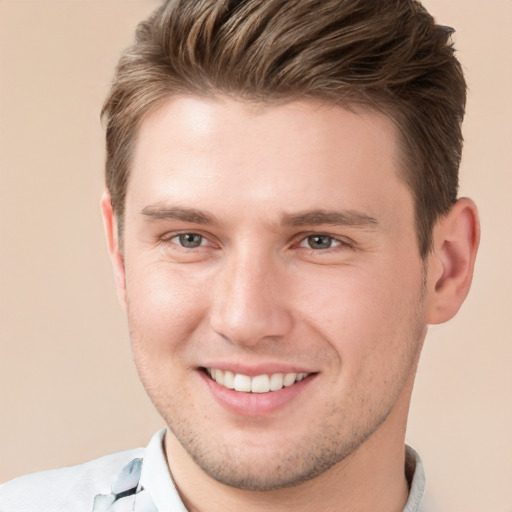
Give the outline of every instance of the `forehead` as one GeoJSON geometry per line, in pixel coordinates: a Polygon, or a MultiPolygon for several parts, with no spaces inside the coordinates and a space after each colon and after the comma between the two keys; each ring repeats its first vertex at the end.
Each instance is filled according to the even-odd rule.
{"type": "Polygon", "coordinates": [[[127,209],[131,199],[139,211],[149,204],[160,202],[200,202],[205,209],[254,205],[278,213],[308,208],[332,207],[365,210],[370,214],[396,199],[396,193],[411,196],[398,175],[399,160],[396,129],[391,121],[381,114],[366,110],[352,111],[312,101],[299,101],[276,105],[262,105],[225,98],[206,99],[190,96],[179,96],[168,100],[149,113],[141,124],[136,143],[127,197],[127,209]]]}

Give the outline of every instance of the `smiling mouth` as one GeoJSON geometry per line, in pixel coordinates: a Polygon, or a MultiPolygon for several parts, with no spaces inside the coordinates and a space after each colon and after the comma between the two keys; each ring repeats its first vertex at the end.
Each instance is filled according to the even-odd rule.
{"type": "Polygon", "coordinates": [[[208,376],[218,384],[226,388],[240,392],[251,393],[267,393],[271,391],[278,391],[283,388],[291,386],[312,374],[306,373],[278,373],[258,375],[253,377],[228,371],[212,368],[204,368],[208,376]]]}

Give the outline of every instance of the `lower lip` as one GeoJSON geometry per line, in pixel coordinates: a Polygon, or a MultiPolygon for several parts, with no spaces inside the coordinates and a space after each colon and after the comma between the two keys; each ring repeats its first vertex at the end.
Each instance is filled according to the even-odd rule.
{"type": "Polygon", "coordinates": [[[258,393],[238,392],[220,385],[213,380],[203,372],[199,371],[201,377],[218,403],[230,410],[240,415],[255,417],[263,416],[271,414],[286,406],[308,387],[312,383],[317,374],[310,375],[301,381],[277,391],[271,391],[267,393],[258,393]]]}

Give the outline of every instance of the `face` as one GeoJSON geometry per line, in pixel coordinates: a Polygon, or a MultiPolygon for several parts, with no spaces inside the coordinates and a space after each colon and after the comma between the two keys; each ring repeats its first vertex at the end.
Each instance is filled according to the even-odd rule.
{"type": "Polygon", "coordinates": [[[425,331],[424,264],[418,253],[412,195],[399,176],[396,133],[390,121],[375,112],[352,112],[307,101],[263,107],[221,98],[210,100],[177,96],[149,114],[140,127],[127,194],[122,295],[125,300],[136,365],[147,392],[169,426],[167,450],[183,449],[208,475],[231,486],[262,490],[297,484],[338,466],[378,436],[384,441],[397,429],[404,428],[414,372],[425,331]]]}

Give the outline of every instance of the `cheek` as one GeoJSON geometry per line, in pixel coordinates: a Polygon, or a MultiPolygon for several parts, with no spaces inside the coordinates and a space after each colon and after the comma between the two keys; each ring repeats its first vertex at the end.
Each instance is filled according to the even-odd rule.
{"type": "Polygon", "coordinates": [[[419,330],[421,315],[421,273],[418,266],[405,265],[401,268],[392,264],[385,266],[386,270],[369,272],[360,268],[340,269],[321,279],[317,279],[312,283],[306,283],[300,296],[303,297],[300,307],[308,323],[328,341],[337,353],[347,376],[365,371],[389,367],[391,371],[411,350],[420,334],[419,330]]]}
{"type": "Polygon", "coordinates": [[[190,340],[195,338],[194,334],[204,317],[204,290],[190,279],[175,272],[170,272],[168,266],[147,265],[136,269],[127,269],[127,314],[134,361],[141,380],[148,394],[156,405],[179,399],[183,391],[179,384],[187,377],[187,369],[190,365],[186,354],[190,349],[190,340]]]}
{"type": "Polygon", "coordinates": [[[186,274],[177,270],[168,264],[160,264],[146,265],[135,268],[127,267],[127,294],[128,316],[130,331],[135,352],[145,352],[156,357],[170,351],[175,352],[181,350],[190,336],[198,327],[205,315],[207,293],[203,281],[190,273],[186,274]]]}

